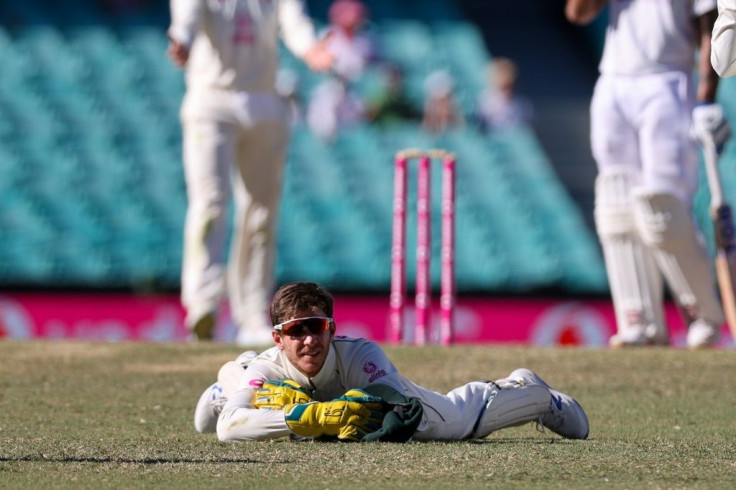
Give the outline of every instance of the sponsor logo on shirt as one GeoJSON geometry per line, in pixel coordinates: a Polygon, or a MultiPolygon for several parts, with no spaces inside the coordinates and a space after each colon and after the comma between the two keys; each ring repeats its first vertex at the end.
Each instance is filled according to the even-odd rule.
{"type": "Polygon", "coordinates": [[[367,374],[371,375],[369,378],[369,382],[373,382],[377,379],[386,375],[387,373],[382,369],[378,370],[376,364],[371,361],[367,361],[363,366],[363,371],[367,374]]]}
{"type": "Polygon", "coordinates": [[[385,370],[382,369],[378,371],[369,378],[369,382],[373,382],[377,379],[386,375],[386,374],[385,370]]]}

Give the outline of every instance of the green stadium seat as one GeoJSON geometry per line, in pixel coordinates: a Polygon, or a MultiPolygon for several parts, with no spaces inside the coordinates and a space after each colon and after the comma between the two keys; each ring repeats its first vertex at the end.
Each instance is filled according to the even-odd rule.
{"type": "MultiPolygon", "coordinates": [[[[118,286],[178,285],[186,196],[181,163],[181,137],[178,113],[184,90],[184,75],[166,59],[165,27],[151,23],[147,13],[111,21],[92,3],[55,4],[49,0],[36,9],[20,3],[2,7],[19,19],[82,18],[103,20],[60,26],[51,20],[11,30],[0,26],[0,56],[4,61],[0,85],[0,160],[4,171],[0,184],[0,225],[12,238],[0,240],[0,283],[118,286]],[[66,190],[75,189],[73,200],[66,190]]],[[[288,152],[279,225],[277,281],[307,279],[327,283],[331,288],[385,292],[390,280],[394,154],[400,149],[442,147],[457,153],[457,281],[460,292],[525,291],[556,286],[588,292],[606,283],[595,238],[584,228],[579,213],[556,178],[533,133],[522,132],[503,138],[482,134],[470,125],[435,138],[425,133],[415,121],[381,128],[364,124],[344,129],[333,144],[320,141],[303,126],[295,126],[288,152]]],[[[419,107],[423,102],[425,77],[438,68],[448,69],[455,78],[463,110],[470,113],[484,81],[484,66],[490,57],[475,26],[462,21],[457,5],[445,0],[374,3],[371,7],[373,26],[385,50],[384,56],[405,70],[407,91],[419,107]]],[[[283,62],[300,76],[299,94],[305,99],[324,75],[313,73],[286,51],[283,62]]],[[[372,93],[380,81],[380,71],[371,70],[355,87],[363,95],[372,93]]],[[[433,255],[439,257],[439,217],[433,217],[433,255]]],[[[409,217],[409,257],[413,257],[415,218],[409,217]]],[[[438,197],[441,180],[434,174],[432,192],[438,197]]],[[[432,277],[439,280],[439,262],[434,260],[432,277]]],[[[411,180],[410,211],[414,209],[415,191],[411,180]]],[[[731,190],[736,183],[731,176],[723,180],[731,190]]],[[[326,10],[329,0],[309,7],[326,10]]],[[[413,284],[414,265],[410,260],[409,283],[413,284]]],[[[734,161],[733,148],[724,160],[734,161]]]]}

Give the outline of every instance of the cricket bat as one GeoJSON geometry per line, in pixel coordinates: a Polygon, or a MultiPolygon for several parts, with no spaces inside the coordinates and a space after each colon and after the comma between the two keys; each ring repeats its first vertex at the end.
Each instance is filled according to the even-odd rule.
{"type": "Polygon", "coordinates": [[[734,290],[734,279],[736,279],[736,241],[733,218],[730,205],[724,200],[719,172],[717,167],[718,161],[718,155],[715,144],[712,140],[705,143],[703,147],[707,180],[711,196],[709,208],[710,216],[714,226],[715,244],[716,249],[715,264],[718,284],[727,322],[733,339],[736,339],[736,294],[734,290]]]}

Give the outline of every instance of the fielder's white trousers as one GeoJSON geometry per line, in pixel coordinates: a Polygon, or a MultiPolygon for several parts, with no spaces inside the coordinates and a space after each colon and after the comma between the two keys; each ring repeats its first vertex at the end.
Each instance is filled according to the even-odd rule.
{"type": "Polygon", "coordinates": [[[409,382],[405,386],[407,396],[419,398],[422,402],[424,409],[422,421],[416,431],[413,438],[417,440],[462,440],[470,437],[479,423],[479,419],[484,412],[484,408],[496,386],[490,383],[482,381],[475,381],[463,385],[452,390],[446,394],[439,393],[409,382]]]}
{"type": "Polygon", "coordinates": [[[185,101],[182,112],[183,142],[183,156],[188,202],[185,224],[181,286],[181,301],[187,312],[186,325],[190,326],[203,314],[214,310],[227,290],[233,319],[239,328],[262,328],[270,325],[266,314],[274,284],[274,270],[277,222],[284,161],[289,137],[288,112],[286,104],[276,96],[267,94],[257,98],[243,94],[221,94],[215,102],[190,96],[185,101]],[[233,232],[228,256],[225,251],[229,202],[234,202],[233,232]]]}

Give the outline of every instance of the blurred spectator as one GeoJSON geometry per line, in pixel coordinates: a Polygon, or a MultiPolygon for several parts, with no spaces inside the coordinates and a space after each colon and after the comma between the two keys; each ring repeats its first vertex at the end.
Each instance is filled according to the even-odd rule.
{"type": "Polygon", "coordinates": [[[386,65],[384,70],[385,78],[385,83],[379,95],[370,101],[367,105],[367,119],[372,122],[380,125],[387,124],[398,121],[415,120],[421,119],[421,112],[406,94],[404,83],[404,75],[401,69],[395,65],[386,65]]]}
{"type": "Polygon", "coordinates": [[[357,95],[348,89],[347,84],[343,79],[335,77],[326,80],[316,87],[310,98],[307,114],[307,122],[310,129],[317,137],[326,141],[333,141],[337,135],[339,128],[354,124],[364,120],[365,113],[363,103],[357,95]]]}
{"type": "Polygon", "coordinates": [[[478,99],[477,116],[480,126],[486,131],[499,131],[527,126],[531,123],[533,116],[533,108],[529,100],[516,93],[516,86],[518,71],[514,62],[507,58],[498,58],[489,64],[487,69],[488,85],[478,99]]]}
{"type": "Polygon", "coordinates": [[[457,106],[455,95],[455,87],[454,80],[450,74],[443,70],[438,70],[429,75],[425,81],[425,101],[423,111],[422,128],[435,135],[451,128],[464,125],[464,118],[457,106]]]}
{"type": "Polygon", "coordinates": [[[365,23],[368,17],[368,12],[364,4],[359,0],[335,0],[329,10],[329,20],[330,24],[325,35],[328,39],[327,48],[336,59],[332,69],[333,73],[349,81],[354,81],[360,78],[368,64],[377,58],[377,43],[364,29],[365,23]]]}
{"type": "Polygon", "coordinates": [[[332,75],[319,84],[311,94],[307,112],[307,123],[314,134],[327,142],[335,139],[339,128],[364,120],[365,114],[363,103],[353,89],[352,83],[361,77],[365,69],[376,57],[376,43],[363,29],[369,13],[361,0],[335,0],[329,10],[329,25],[324,36],[327,48],[335,60],[331,70],[332,75]]]}

